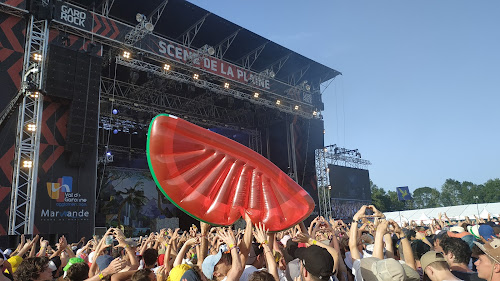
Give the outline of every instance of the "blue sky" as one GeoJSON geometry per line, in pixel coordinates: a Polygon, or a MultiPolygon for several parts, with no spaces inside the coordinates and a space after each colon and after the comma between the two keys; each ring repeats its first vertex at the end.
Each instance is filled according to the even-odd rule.
{"type": "Polygon", "coordinates": [[[396,1],[370,0],[267,1],[189,0],[195,4],[299,53],[342,72],[342,76],[333,81],[323,94],[325,105],[324,117],[326,130],[325,143],[359,149],[363,156],[374,164],[369,167],[371,179],[380,187],[390,190],[407,184],[411,190],[424,186],[439,188],[448,177],[461,181],[467,180],[480,184],[491,178],[500,178],[500,16],[500,1],[489,0],[481,1],[447,0],[396,1]]]}

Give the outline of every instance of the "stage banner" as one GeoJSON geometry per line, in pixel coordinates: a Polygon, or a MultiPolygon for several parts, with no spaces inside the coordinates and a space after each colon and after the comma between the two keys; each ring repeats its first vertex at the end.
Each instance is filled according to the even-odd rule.
{"type": "Polygon", "coordinates": [[[16,8],[21,9],[26,9],[26,0],[0,0],[0,3],[16,8]]]}
{"type": "Polygon", "coordinates": [[[88,237],[92,236],[94,228],[95,190],[97,174],[97,144],[87,156],[84,165],[75,167],[68,164],[68,156],[65,150],[65,143],[67,126],[70,109],[70,102],[61,100],[54,101],[46,97],[44,101],[40,147],[40,153],[35,211],[35,233],[62,233],[69,232],[68,241],[76,242],[83,236],[88,237]]]}
{"type": "MultiPolygon", "coordinates": [[[[274,79],[267,78],[266,76],[255,72],[238,65],[226,61],[213,56],[199,56],[198,50],[184,46],[180,43],[159,36],[154,34],[149,34],[133,46],[152,54],[186,65],[198,68],[202,71],[254,88],[254,89],[270,93],[288,98],[305,105],[313,105],[313,95],[309,92],[274,79]]],[[[55,5],[54,21],[65,24],[101,37],[121,43],[125,42],[125,36],[135,27],[121,23],[88,10],[66,2],[58,1],[55,5]]]]}
{"type": "MultiPolygon", "coordinates": [[[[5,108],[16,94],[20,88],[23,63],[24,46],[25,38],[24,33],[26,28],[24,19],[0,12],[0,113],[5,108]]],[[[8,226],[12,178],[16,131],[17,125],[17,109],[5,122],[3,127],[0,128],[0,136],[2,136],[0,143],[0,235],[7,235],[8,226]]],[[[20,6],[25,1],[1,1],[3,3],[15,5],[17,2],[20,6]]]]}

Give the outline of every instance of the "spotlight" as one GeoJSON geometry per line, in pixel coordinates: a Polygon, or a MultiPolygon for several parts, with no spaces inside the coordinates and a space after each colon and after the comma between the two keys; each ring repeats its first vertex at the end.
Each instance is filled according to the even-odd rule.
{"type": "Polygon", "coordinates": [[[317,116],[317,111],[313,111],[313,116],[317,116]]]}
{"type": "Polygon", "coordinates": [[[32,92],[30,93],[30,97],[34,98],[38,98],[39,96],[39,92],[35,91],[37,92],[32,92]]]}
{"type": "Polygon", "coordinates": [[[193,77],[196,81],[197,80],[199,79],[199,75],[198,74],[194,74],[193,77]]]}
{"type": "Polygon", "coordinates": [[[278,99],[276,102],[277,105],[280,105],[281,103],[280,99],[279,101],[278,99]]]}
{"type": "Polygon", "coordinates": [[[323,133],[324,134],[326,134],[326,130],[324,128],[323,133]]]}
{"type": "Polygon", "coordinates": [[[259,98],[260,94],[256,92],[255,94],[254,92],[254,98],[259,98]]]}
{"type": "Polygon", "coordinates": [[[31,160],[27,160],[23,161],[23,167],[26,168],[32,168],[33,163],[32,162],[31,160]]]}
{"type": "Polygon", "coordinates": [[[27,126],[27,130],[30,131],[36,131],[36,125],[34,124],[28,124],[27,126]]]}
{"type": "Polygon", "coordinates": [[[329,151],[328,150],[325,146],[324,151],[325,152],[329,151]]]}
{"type": "Polygon", "coordinates": [[[139,21],[139,23],[145,20],[146,20],[146,16],[142,14],[138,13],[136,15],[136,19],[138,23],[139,21]]]}
{"type": "Polygon", "coordinates": [[[311,88],[310,85],[306,84],[305,87],[306,91],[310,91],[311,88]]]}
{"type": "Polygon", "coordinates": [[[300,109],[299,108],[299,105],[295,105],[294,108],[296,110],[300,109]]]}
{"type": "Polygon", "coordinates": [[[331,190],[332,186],[331,188],[331,184],[330,186],[329,184],[328,189],[331,190]]]}
{"type": "Polygon", "coordinates": [[[208,54],[211,56],[213,56],[215,53],[215,49],[213,47],[209,47],[207,50],[208,54]]]}
{"type": "Polygon", "coordinates": [[[164,66],[164,70],[168,71],[168,69],[169,71],[171,66],[169,64],[165,64],[164,66]]]}
{"type": "Polygon", "coordinates": [[[110,156],[113,154],[109,151],[107,151],[106,154],[106,156],[110,156]]]}
{"type": "Polygon", "coordinates": [[[271,70],[269,73],[270,78],[274,78],[276,74],[275,73],[275,72],[271,70]]]}
{"type": "Polygon", "coordinates": [[[123,52],[123,57],[127,59],[129,59],[131,55],[130,52],[126,51],[123,52]]]}
{"type": "Polygon", "coordinates": [[[154,29],[154,25],[150,22],[146,22],[145,26],[144,26],[147,31],[152,32],[154,29]]]}
{"type": "Polygon", "coordinates": [[[117,109],[113,109],[112,112],[114,115],[118,114],[119,111],[117,109]]]}
{"type": "Polygon", "coordinates": [[[42,56],[40,54],[36,53],[34,55],[34,60],[37,61],[41,61],[42,60],[42,56]]]}
{"type": "Polygon", "coordinates": [[[115,128],[113,131],[113,134],[117,134],[118,132],[117,128],[116,130],[115,128]]]}
{"type": "Polygon", "coordinates": [[[229,83],[225,82],[224,84],[224,88],[229,89],[229,83]]]}

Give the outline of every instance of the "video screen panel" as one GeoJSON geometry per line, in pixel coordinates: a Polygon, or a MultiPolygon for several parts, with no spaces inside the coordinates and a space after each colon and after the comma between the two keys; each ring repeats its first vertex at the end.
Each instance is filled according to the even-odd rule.
{"type": "Polygon", "coordinates": [[[371,193],[369,179],[369,171],[366,170],[335,165],[328,165],[329,171],[329,176],[331,188],[330,194],[332,199],[349,199],[367,201],[371,201],[371,193]]]}

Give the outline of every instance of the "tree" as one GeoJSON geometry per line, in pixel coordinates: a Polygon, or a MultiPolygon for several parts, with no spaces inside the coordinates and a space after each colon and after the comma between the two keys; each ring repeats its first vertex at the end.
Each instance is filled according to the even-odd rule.
{"type": "Polygon", "coordinates": [[[390,202],[389,209],[389,211],[401,211],[407,209],[406,206],[407,203],[404,201],[399,201],[396,191],[388,191],[387,194],[387,196],[390,202]]]}
{"type": "Polygon", "coordinates": [[[487,203],[500,202],[500,178],[495,178],[497,179],[491,179],[486,182],[481,190],[478,190],[479,203],[487,203]]]}
{"type": "Polygon", "coordinates": [[[389,211],[391,203],[390,200],[389,196],[388,196],[383,188],[380,188],[370,180],[371,195],[372,203],[376,208],[382,212],[384,212],[389,211]]]}
{"type": "Polygon", "coordinates": [[[445,206],[449,206],[460,205],[462,204],[461,195],[460,197],[461,184],[459,181],[451,179],[447,179],[443,185],[442,184],[440,200],[442,205],[445,206]]]}
{"type": "Polygon", "coordinates": [[[143,185],[143,182],[139,181],[132,187],[128,188],[124,191],[119,191],[118,190],[117,195],[124,197],[122,201],[118,207],[118,227],[122,226],[121,225],[121,215],[123,207],[128,203],[128,204],[132,205],[132,207],[137,209],[139,210],[142,206],[146,204],[147,200],[146,196],[144,195],[144,191],[138,188],[143,185]]]}
{"type": "Polygon", "coordinates": [[[440,205],[440,193],[437,189],[428,187],[421,187],[416,189],[413,193],[413,206],[415,209],[430,208],[439,207],[440,205]]]}

